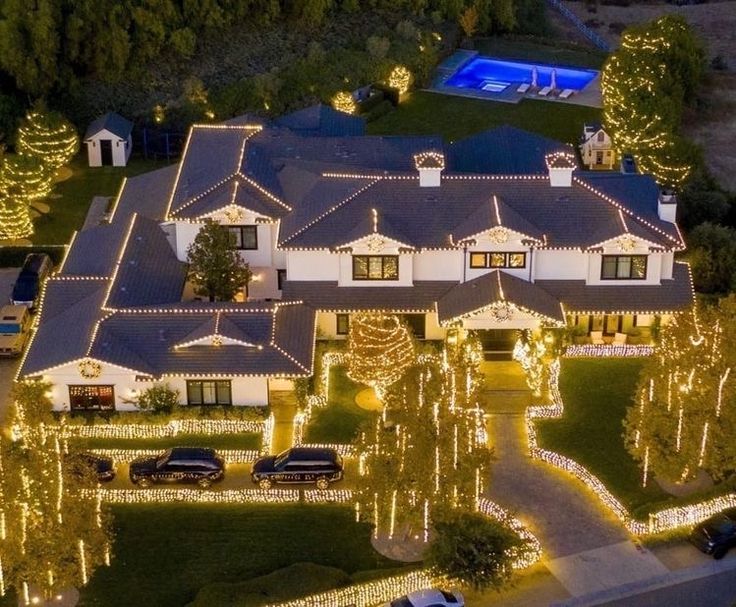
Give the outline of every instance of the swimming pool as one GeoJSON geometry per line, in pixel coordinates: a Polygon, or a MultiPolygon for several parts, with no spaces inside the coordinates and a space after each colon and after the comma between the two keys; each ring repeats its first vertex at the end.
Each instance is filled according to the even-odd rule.
{"type": "Polygon", "coordinates": [[[511,83],[517,84],[524,83],[531,84],[533,68],[537,67],[537,86],[542,87],[549,86],[551,82],[552,69],[556,70],[556,89],[571,89],[578,92],[583,89],[599,74],[595,70],[561,67],[539,63],[528,63],[495,59],[490,57],[478,56],[465,63],[445,81],[444,86],[448,87],[467,88],[499,92],[507,87],[511,83]],[[504,86],[493,87],[493,82],[504,86]]]}

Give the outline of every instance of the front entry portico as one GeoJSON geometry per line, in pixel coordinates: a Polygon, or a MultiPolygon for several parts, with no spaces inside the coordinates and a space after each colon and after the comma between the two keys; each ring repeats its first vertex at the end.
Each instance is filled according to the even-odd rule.
{"type": "Polygon", "coordinates": [[[518,337],[518,330],[514,329],[481,329],[470,332],[479,339],[482,346],[485,361],[508,361],[512,360],[512,353],[518,337]]]}

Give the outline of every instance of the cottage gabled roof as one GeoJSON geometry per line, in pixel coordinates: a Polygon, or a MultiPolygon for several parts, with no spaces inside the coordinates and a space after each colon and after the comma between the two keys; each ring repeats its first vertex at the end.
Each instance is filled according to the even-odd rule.
{"type": "Polygon", "coordinates": [[[126,140],[130,136],[133,127],[133,123],[118,114],[114,112],[109,112],[94,120],[88,127],[85,134],[84,141],[88,141],[101,131],[106,130],[117,136],[121,139],[126,140]]]}

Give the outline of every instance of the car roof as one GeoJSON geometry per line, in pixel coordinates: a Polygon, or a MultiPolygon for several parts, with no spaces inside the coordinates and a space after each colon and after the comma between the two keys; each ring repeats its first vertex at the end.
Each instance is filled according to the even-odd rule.
{"type": "Polygon", "coordinates": [[[433,589],[426,589],[413,592],[407,594],[407,597],[414,607],[424,607],[429,605],[446,604],[447,600],[439,590],[433,589]]]}
{"type": "Polygon", "coordinates": [[[44,264],[50,262],[50,258],[47,254],[41,253],[33,253],[28,255],[25,259],[21,270],[21,274],[38,274],[44,264]]]}
{"type": "Polygon", "coordinates": [[[178,459],[189,459],[202,458],[211,459],[215,457],[215,453],[214,449],[208,448],[182,447],[175,447],[171,449],[171,457],[178,459]]]}
{"type": "Polygon", "coordinates": [[[335,450],[327,448],[299,447],[289,449],[289,461],[294,461],[327,460],[334,461],[337,455],[335,450]]]}

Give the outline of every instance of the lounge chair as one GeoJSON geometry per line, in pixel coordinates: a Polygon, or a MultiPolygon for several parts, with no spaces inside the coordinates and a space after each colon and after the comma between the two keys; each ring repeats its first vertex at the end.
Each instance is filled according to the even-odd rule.
{"type": "Polygon", "coordinates": [[[552,91],[552,87],[548,86],[547,86],[545,87],[544,87],[538,91],[537,95],[542,96],[548,96],[552,91]]]}
{"type": "Polygon", "coordinates": [[[573,89],[564,89],[559,95],[560,100],[561,99],[566,99],[572,96],[575,92],[573,89]]]}
{"type": "Polygon", "coordinates": [[[519,93],[525,93],[530,89],[531,85],[527,83],[522,83],[517,89],[518,94],[519,93]]]}
{"type": "Polygon", "coordinates": [[[623,333],[620,333],[616,332],[614,336],[613,344],[616,345],[622,345],[626,344],[627,340],[627,334],[623,333]]]}
{"type": "Polygon", "coordinates": [[[601,345],[605,344],[605,342],[603,338],[603,332],[601,331],[591,331],[590,335],[591,339],[591,343],[594,345],[601,345]]]}

